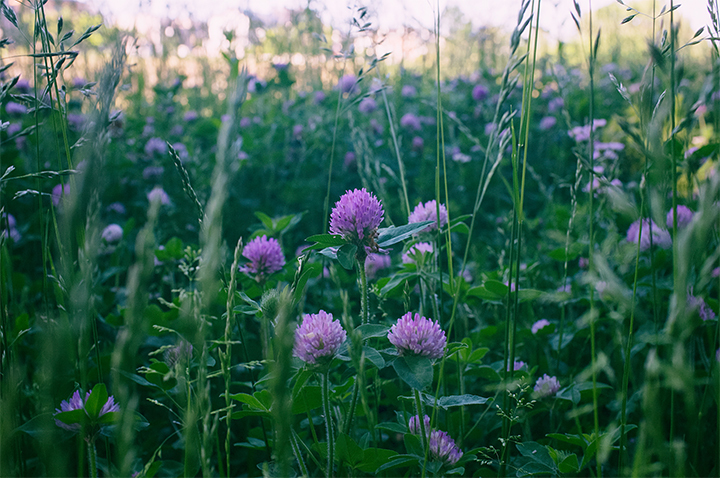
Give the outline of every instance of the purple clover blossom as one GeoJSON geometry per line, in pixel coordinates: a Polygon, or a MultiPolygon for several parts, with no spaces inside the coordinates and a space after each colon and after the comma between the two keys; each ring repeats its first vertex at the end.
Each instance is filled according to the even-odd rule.
{"type": "Polygon", "coordinates": [[[418,136],[414,136],[412,140],[412,149],[416,151],[422,151],[424,148],[424,141],[422,137],[418,136]]]}
{"type": "MultiPolygon", "coordinates": [[[[87,392],[84,401],[77,389],[73,394],[69,401],[63,400],[61,403],[61,408],[56,410],[56,414],[59,413],[82,409],[84,410],[86,401],[90,396],[92,392],[87,392]]],[[[114,402],[114,396],[109,396],[106,402],[101,409],[98,415],[98,418],[110,412],[119,412],[120,410],[119,405],[114,402]]],[[[67,424],[55,418],[55,423],[62,428],[72,431],[79,431],[83,428],[80,423],[67,424]]]]}
{"type": "Polygon", "coordinates": [[[454,441],[446,432],[438,430],[433,430],[430,434],[429,447],[431,455],[434,459],[445,461],[451,465],[453,465],[457,463],[463,455],[463,453],[457,446],[454,441]]]}
{"type": "Polygon", "coordinates": [[[336,203],[331,213],[330,224],[330,233],[340,235],[344,240],[352,242],[358,245],[373,245],[377,229],[384,218],[384,211],[382,205],[375,195],[362,188],[346,192],[336,203]]]}
{"type": "Polygon", "coordinates": [[[416,96],[417,95],[417,91],[415,87],[411,85],[404,85],[401,90],[401,96],[405,97],[406,98],[412,98],[416,96]]]}
{"type": "Polygon", "coordinates": [[[17,102],[10,101],[5,105],[5,109],[8,115],[21,115],[27,113],[27,107],[17,102]]]}
{"type": "Polygon", "coordinates": [[[650,233],[652,229],[652,240],[653,244],[663,249],[669,249],[672,245],[672,240],[670,235],[667,230],[661,228],[652,221],[647,219],[638,220],[632,223],[628,229],[626,237],[628,242],[637,243],[642,223],[642,230],[640,248],[642,251],[647,250],[650,246],[650,233]]]}
{"type": "Polygon", "coordinates": [[[415,115],[411,113],[407,113],[401,117],[400,122],[400,126],[404,128],[411,129],[417,131],[421,129],[422,125],[420,119],[415,115]]]}
{"type": "Polygon", "coordinates": [[[244,247],[242,255],[251,261],[239,269],[248,274],[255,274],[260,281],[267,276],[282,269],[285,264],[285,260],[279,242],[274,238],[268,238],[265,234],[252,240],[244,247]]]}
{"type": "MultiPolygon", "coordinates": [[[[409,419],[408,428],[410,432],[415,435],[421,435],[422,429],[419,419],[419,415],[415,415],[409,419]]],[[[424,426],[426,434],[430,431],[430,418],[428,415],[424,415],[424,426]]]]}
{"type": "Polygon", "coordinates": [[[554,127],[557,122],[556,118],[552,116],[544,116],[540,121],[539,126],[540,130],[545,131],[546,131],[554,127]]]}
{"type": "Polygon", "coordinates": [[[326,96],[326,94],[321,90],[319,90],[314,93],[313,100],[314,104],[316,104],[316,105],[321,103],[325,100],[326,96]]]}
{"type": "Polygon", "coordinates": [[[123,215],[126,213],[126,209],[124,205],[119,202],[115,202],[108,205],[107,210],[109,212],[113,212],[118,214],[123,215]]]}
{"type": "Polygon", "coordinates": [[[122,227],[117,224],[110,224],[102,231],[101,237],[104,242],[108,244],[117,244],[122,240],[123,236],[123,231],[122,227]]]}
{"type": "Polygon", "coordinates": [[[347,93],[352,94],[358,91],[357,84],[357,76],[350,74],[342,76],[338,81],[337,88],[343,93],[347,93]]]}
{"type": "MultiPolygon", "coordinates": [[[[516,371],[520,370],[527,365],[526,364],[526,363],[522,361],[515,360],[513,364],[513,370],[516,371]]],[[[509,363],[508,365],[508,370],[509,368],[509,363]]]]}
{"type": "Polygon", "coordinates": [[[0,216],[0,238],[11,238],[15,243],[19,242],[22,236],[17,229],[16,226],[17,223],[15,217],[11,214],[3,212],[0,216]],[[5,228],[7,225],[7,231],[5,228]]]}
{"type": "Polygon", "coordinates": [[[345,168],[347,168],[354,164],[356,160],[356,156],[354,152],[350,151],[348,151],[345,155],[343,164],[345,168]]]}
{"type": "Polygon", "coordinates": [[[54,206],[57,207],[60,205],[61,201],[69,194],[70,188],[69,182],[65,184],[58,184],[54,186],[51,195],[54,206]]]}
{"type": "MultiPolygon", "coordinates": [[[[693,211],[687,207],[683,205],[677,205],[677,217],[678,221],[677,225],[679,229],[685,228],[691,222],[694,215],[693,211]]],[[[674,218],[673,208],[668,213],[666,218],[666,222],[668,229],[673,228],[674,218]]]]}
{"type": "Polygon", "coordinates": [[[447,343],[447,339],[445,333],[440,327],[437,321],[435,322],[416,313],[406,312],[390,329],[388,336],[388,340],[397,348],[400,355],[411,354],[425,356],[431,359],[437,359],[442,357],[447,343]]]}
{"type": "Polygon", "coordinates": [[[554,396],[560,388],[560,384],[558,380],[555,376],[549,376],[545,373],[543,377],[539,378],[536,383],[534,390],[540,397],[545,397],[554,396]]]}
{"type": "Polygon", "coordinates": [[[546,319],[541,319],[537,321],[532,325],[531,332],[534,334],[536,334],[545,327],[550,325],[550,322],[546,319]]]}
{"type": "Polygon", "coordinates": [[[402,256],[402,263],[404,264],[415,263],[418,255],[432,254],[434,250],[433,245],[427,242],[421,242],[414,245],[406,252],[402,256]]]}
{"type": "MultiPolygon", "coordinates": [[[[438,215],[437,217],[438,207],[435,199],[422,204],[422,202],[417,205],[409,216],[408,223],[414,223],[426,221],[434,221],[425,228],[420,232],[429,232],[437,229],[438,215]]],[[[440,227],[444,227],[448,221],[448,212],[446,207],[443,203],[439,205],[440,219],[440,227]]]]}
{"type": "Polygon", "coordinates": [[[198,113],[194,110],[190,110],[185,113],[183,117],[183,121],[188,122],[194,121],[198,119],[199,117],[198,113]]]}
{"type": "Polygon", "coordinates": [[[151,137],[147,142],[144,148],[144,151],[147,156],[152,156],[155,154],[163,155],[167,153],[167,145],[163,139],[156,137],[151,137]]]}
{"type": "Polygon", "coordinates": [[[472,98],[476,101],[481,101],[488,97],[489,90],[483,85],[478,84],[473,88],[472,93],[472,98]]]}
{"type": "Polygon", "coordinates": [[[170,205],[170,199],[168,195],[161,186],[155,186],[148,194],[147,192],[147,197],[149,202],[159,201],[161,205],[170,205]]]}
{"type": "Polygon", "coordinates": [[[358,106],[358,110],[363,114],[367,114],[371,113],[377,109],[377,103],[374,98],[369,96],[360,101],[358,106]]]}
{"type": "Polygon", "coordinates": [[[550,112],[554,112],[560,110],[564,105],[564,100],[560,97],[556,97],[549,101],[548,105],[548,109],[550,112]]]}
{"type": "Polygon", "coordinates": [[[333,357],[342,343],[345,341],[347,334],[338,320],[333,320],[332,314],[321,310],[316,314],[304,314],[301,325],[295,330],[295,343],[293,351],[294,355],[310,365],[327,361],[333,357]]]}
{"type": "Polygon", "coordinates": [[[699,316],[704,322],[706,321],[715,319],[716,315],[712,308],[707,305],[703,298],[698,296],[694,296],[690,293],[688,293],[687,300],[687,306],[692,310],[696,310],[699,316]]]}

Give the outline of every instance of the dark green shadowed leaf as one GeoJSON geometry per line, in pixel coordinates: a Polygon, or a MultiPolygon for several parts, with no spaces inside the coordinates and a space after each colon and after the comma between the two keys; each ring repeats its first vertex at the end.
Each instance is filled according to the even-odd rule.
{"type": "Polygon", "coordinates": [[[392,226],[387,228],[379,229],[378,232],[379,236],[376,243],[382,248],[395,244],[405,239],[422,230],[429,225],[433,223],[433,221],[424,221],[417,223],[413,223],[397,227],[392,226]]]}
{"type": "Polygon", "coordinates": [[[108,399],[108,393],[105,384],[99,382],[93,389],[85,404],[85,409],[90,419],[96,421],[102,408],[106,403],[108,399]]]}
{"type": "Polygon", "coordinates": [[[352,270],[354,266],[355,261],[355,257],[357,250],[357,246],[353,244],[344,244],[338,249],[337,254],[337,259],[341,266],[347,270],[352,270]]]}
{"type": "Polygon", "coordinates": [[[78,410],[73,410],[59,413],[54,415],[54,418],[68,425],[79,424],[84,424],[87,420],[87,415],[84,409],[76,409],[78,410]]]}
{"type": "Polygon", "coordinates": [[[399,377],[406,383],[413,388],[418,390],[422,390],[431,385],[433,380],[433,365],[429,358],[421,356],[400,356],[393,362],[393,366],[399,377]]]}

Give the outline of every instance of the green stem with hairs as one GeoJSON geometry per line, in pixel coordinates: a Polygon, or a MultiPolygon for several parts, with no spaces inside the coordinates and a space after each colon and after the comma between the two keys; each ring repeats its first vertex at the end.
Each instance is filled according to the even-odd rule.
{"type": "Polygon", "coordinates": [[[334,453],[334,437],[330,404],[329,399],[329,368],[325,372],[321,374],[321,388],[323,411],[326,427],[327,451],[327,462],[326,477],[329,478],[333,477],[334,453]]]}
{"type": "Polygon", "coordinates": [[[97,467],[97,452],[94,438],[91,438],[87,443],[89,464],[90,468],[91,478],[98,478],[97,467]]]}
{"type": "Polygon", "coordinates": [[[418,419],[420,429],[421,433],[421,441],[424,452],[424,458],[422,468],[422,475],[424,478],[426,470],[429,448],[429,442],[428,444],[429,433],[426,431],[424,421],[425,414],[424,414],[419,390],[413,388],[415,400],[416,412],[418,419]]]}

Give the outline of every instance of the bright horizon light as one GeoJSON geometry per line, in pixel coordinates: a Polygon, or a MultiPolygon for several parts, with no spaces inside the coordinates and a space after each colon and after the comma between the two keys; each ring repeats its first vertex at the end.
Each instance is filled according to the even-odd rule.
{"type": "MultiPolygon", "coordinates": [[[[437,2],[429,0],[364,0],[357,2],[329,0],[215,0],[211,2],[195,0],[81,0],[114,19],[124,15],[147,14],[157,17],[184,17],[204,21],[225,11],[232,10],[241,11],[248,10],[266,19],[275,16],[284,9],[299,9],[308,6],[319,13],[324,23],[340,28],[348,24],[355,9],[366,4],[373,27],[390,30],[404,27],[432,29],[437,2]]],[[[508,0],[501,2],[494,0],[439,0],[439,7],[441,11],[448,7],[457,7],[475,27],[487,26],[512,27],[516,20],[521,0],[508,0]]],[[[541,3],[541,26],[551,37],[566,41],[578,34],[570,14],[573,8],[572,0],[546,0],[541,3]]],[[[706,0],[677,0],[674,4],[679,5],[678,14],[688,20],[693,31],[710,23],[706,0]]],[[[614,4],[621,13],[626,9],[615,0],[596,0],[592,2],[593,10],[614,4]]],[[[582,11],[587,11],[589,0],[579,0],[582,11]]],[[[644,2],[625,0],[626,4],[636,6],[644,2]]],[[[657,3],[658,12],[664,4],[669,5],[669,1],[657,3]]]]}

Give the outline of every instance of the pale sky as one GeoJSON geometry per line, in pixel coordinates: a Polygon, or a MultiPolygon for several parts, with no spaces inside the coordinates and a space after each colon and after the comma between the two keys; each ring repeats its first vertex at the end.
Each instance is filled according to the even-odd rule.
{"type": "MultiPolygon", "coordinates": [[[[203,20],[217,13],[232,9],[250,10],[264,16],[270,16],[284,8],[301,8],[309,4],[307,0],[80,0],[95,6],[107,14],[127,13],[130,9],[140,13],[150,13],[154,15],[175,17],[189,14],[192,18],[203,20]]],[[[310,6],[321,13],[322,20],[335,26],[344,26],[350,21],[354,7],[369,5],[370,20],[374,27],[393,29],[403,26],[431,28],[438,0],[310,0],[310,6]]],[[[441,11],[447,6],[457,6],[475,26],[505,26],[509,28],[515,25],[520,0],[439,0],[441,11]]],[[[573,0],[543,0],[541,4],[541,26],[553,36],[567,40],[577,33],[570,15],[573,0]]],[[[693,31],[709,23],[706,0],[675,0],[674,5],[681,5],[677,12],[689,20],[693,31]]],[[[579,0],[580,8],[586,13],[590,1],[594,9],[613,4],[621,13],[625,8],[615,0],[579,0]]],[[[658,10],[666,3],[669,7],[670,0],[658,0],[658,10]]],[[[623,0],[629,5],[638,5],[638,0],[623,0]]]]}

